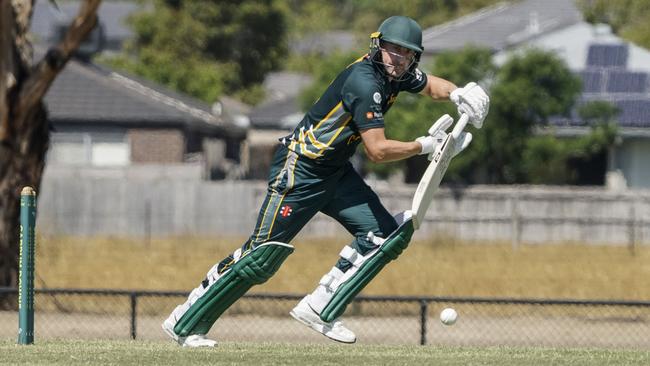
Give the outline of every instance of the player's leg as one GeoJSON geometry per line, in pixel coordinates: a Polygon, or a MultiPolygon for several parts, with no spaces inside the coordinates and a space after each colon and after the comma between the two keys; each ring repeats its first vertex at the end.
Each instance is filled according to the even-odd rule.
{"type": "Polygon", "coordinates": [[[346,328],[338,319],[347,305],[388,262],[398,256],[408,243],[412,230],[399,225],[383,206],[376,195],[357,173],[350,169],[340,183],[335,197],[322,211],[339,221],[355,237],[351,244],[345,247],[341,253],[341,257],[333,268],[321,280],[315,291],[304,298],[291,312],[294,317],[307,325],[333,339],[344,342],[354,342],[356,338],[353,332],[346,328]]]}
{"type": "Polygon", "coordinates": [[[163,327],[167,333],[182,344],[193,336],[201,336],[206,334],[221,314],[254,285],[262,283],[272,276],[293,249],[288,243],[328,200],[328,183],[321,181],[310,181],[303,179],[306,167],[297,161],[297,156],[285,150],[277,154],[271,171],[268,192],[259,213],[257,223],[253,233],[243,246],[214,266],[197,288],[193,290],[185,303],[178,306],[164,323],[163,327]]]}

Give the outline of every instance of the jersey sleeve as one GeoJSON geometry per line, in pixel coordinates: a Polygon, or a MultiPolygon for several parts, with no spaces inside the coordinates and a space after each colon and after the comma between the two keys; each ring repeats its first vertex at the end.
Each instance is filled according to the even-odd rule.
{"type": "Polygon", "coordinates": [[[418,68],[413,72],[408,79],[400,83],[400,91],[405,91],[413,93],[418,93],[423,90],[427,83],[427,75],[418,68]]]}
{"type": "Polygon", "coordinates": [[[363,130],[378,127],[384,127],[384,118],[382,110],[382,95],[377,86],[370,82],[362,83],[358,82],[354,83],[347,82],[342,89],[342,99],[344,107],[351,115],[353,122],[359,130],[363,130]]]}

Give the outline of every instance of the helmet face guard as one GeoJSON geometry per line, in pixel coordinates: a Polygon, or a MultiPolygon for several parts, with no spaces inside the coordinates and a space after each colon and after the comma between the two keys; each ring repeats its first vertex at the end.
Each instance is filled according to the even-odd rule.
{"type": "Polygon", "coordinates": [[[386,67],[395,67],[395,65],[388,64],[382,59],[381,51],[390,53],[394,56],[401,57],[405,56],[393,53],[383,49],[384,43],[389,43],[414,51],[415,54],[410,63],[400,75],[392,78],[398,81],[402,81],[414,73],[418,65],[423,50],[422,43],[422,34],[420,26],[413,19],[402,16],[394,16],[385,20],[380,26],[378,31],[371,34],[370,57],[373,62],[382,66],[382,70],[386,73],[386,67]]]}

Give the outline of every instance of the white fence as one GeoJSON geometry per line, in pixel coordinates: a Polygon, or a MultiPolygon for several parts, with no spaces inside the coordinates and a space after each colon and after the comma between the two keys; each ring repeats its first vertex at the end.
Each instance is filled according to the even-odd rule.
{"type": "MultiPolygon", "coordinates": [[[[179,167],[154,169],[150,168],[119,170],[54,170],[49,167],[44,178],[39,198],[38,230],[47,234],[140,236],[199,235],[248,235],[253,228],[259,207],[264,197],[266,186],[264,182],[231,181],[217,182],[200,181],[194,171],[179,167]]],[[[507,240],[516,245],[522,242],[531,243],[565,242],[570,241],[634,246],[650,240],[650,190],[614,192],[601,188],[552,187],[530,186],[474,186],[462,189],[443,188],[438,193],[427,215],[425,224],[415,234],[416,238],[438,235],[447,235],[470,240],[507,240]]],[[[388,209],[394,213],[409,209],[415,186],[388,184],[384,182],[368,182],[377,192],[388,209]]],[[[320,213],[303,231],[315,236],[329,236],[346,234],[339,224],[320,213]]]]}

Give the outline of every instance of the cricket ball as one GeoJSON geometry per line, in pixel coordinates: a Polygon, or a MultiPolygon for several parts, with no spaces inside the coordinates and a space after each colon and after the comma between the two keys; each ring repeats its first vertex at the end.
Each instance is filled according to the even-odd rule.
{"type": "Polygon", "coordinates": [[[452,308],[445,308],[440,314],[440,319],[443,324],[448,326],[452,325],[457,321],[458,317],[458,313],[452,308]]]}

